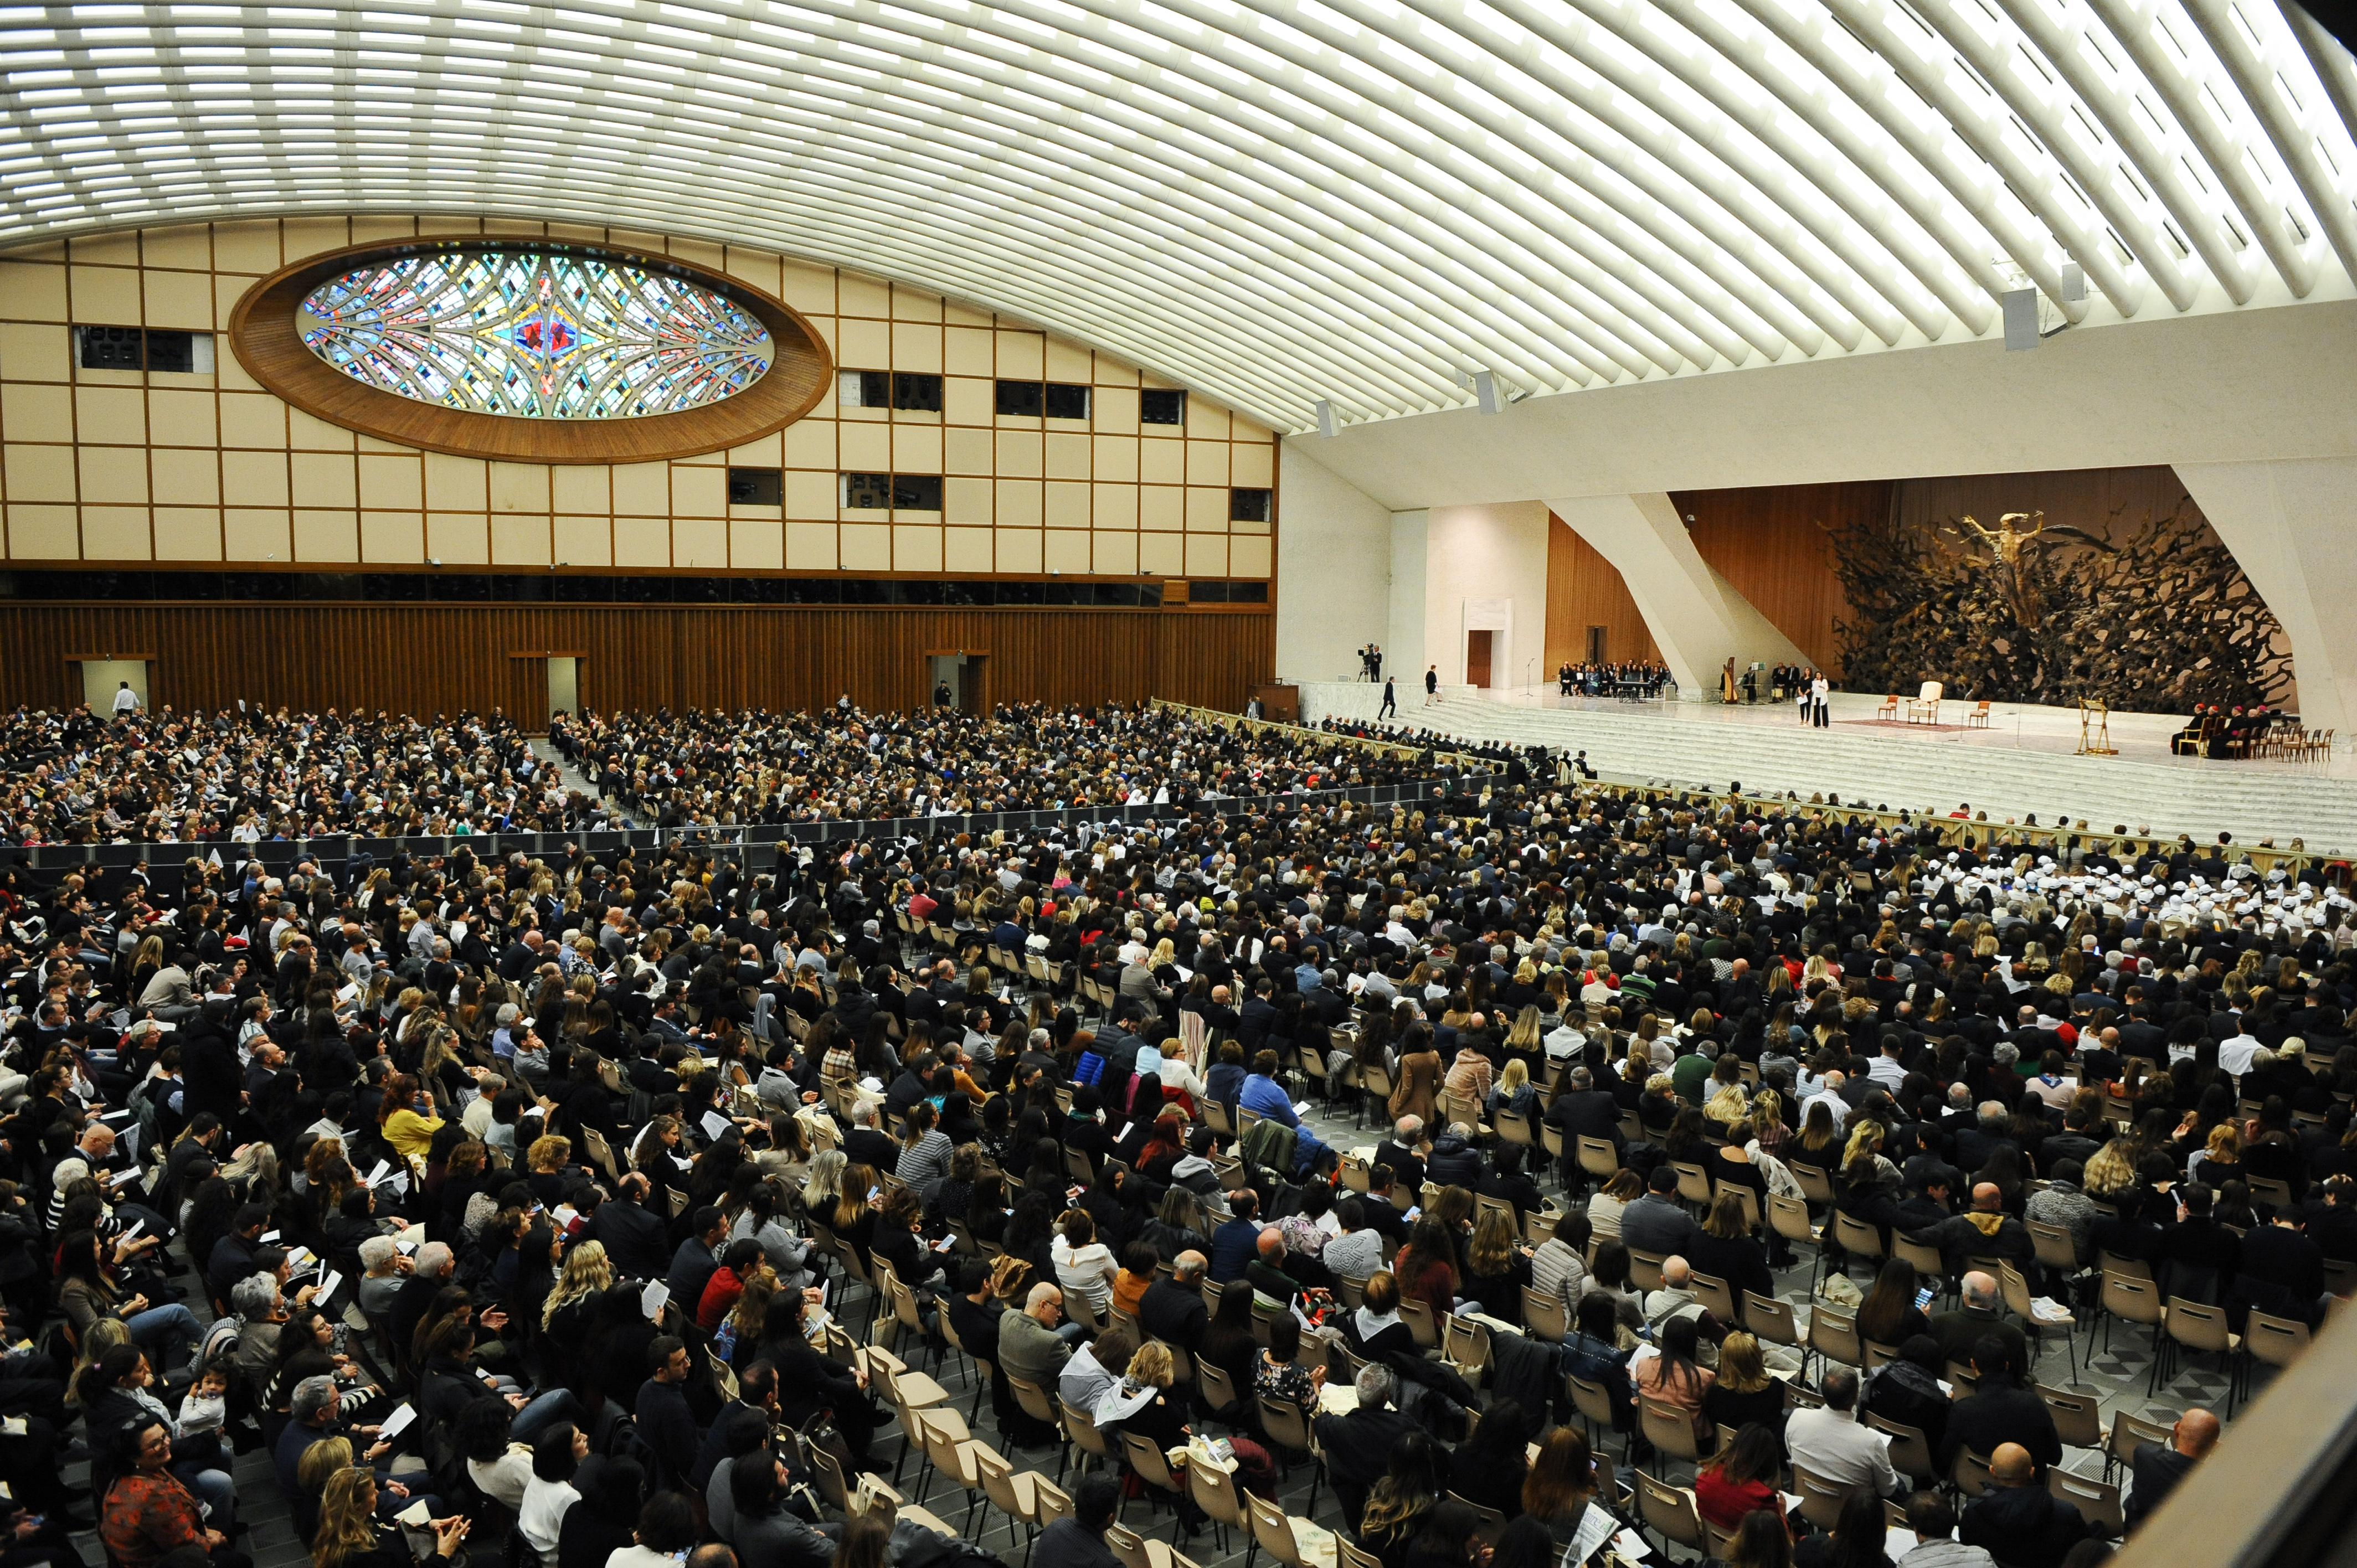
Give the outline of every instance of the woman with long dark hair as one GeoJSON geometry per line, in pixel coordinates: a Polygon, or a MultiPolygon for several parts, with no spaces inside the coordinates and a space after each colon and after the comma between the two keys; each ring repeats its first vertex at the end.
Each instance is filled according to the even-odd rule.
{"type": "Polygon", "coordinates": [[[1423,1432],[1411,1430],[1396,1437],[1390,1452],[1386,1472],[1369,1490],[1357,1529],[1361,1547],[1379,1557],[1386,1568],[1405,1568],[1411,1544],[1421,1531],[1425,1516],[1440,1502],[1432,1441],[1423,1432]]]}
{"type": "Polygon", "coordinates": [[[1721,1530],[1736,1530],[1745,1515],[1762,1509],[1782,1517],[1781,1498],[1776,1485],[1781,1462],[1777,1437],[1765,1424],[1751,1422],[1739,1429],[1731,1443],[1699,1471],[1695,1487],[1698,1510],[1706,1522],[1721,1530]]]}

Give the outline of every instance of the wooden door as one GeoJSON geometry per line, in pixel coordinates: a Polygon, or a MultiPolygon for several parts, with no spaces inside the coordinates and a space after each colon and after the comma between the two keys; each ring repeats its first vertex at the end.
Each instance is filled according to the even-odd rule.
{"type": "Polygon", "coordinates": [[[1491,685],[1491,654],[1493,633],[1490,628],[1468,631],[1466,674],[1467,682],[1473,687],[1486,689],[1491,685]]]}

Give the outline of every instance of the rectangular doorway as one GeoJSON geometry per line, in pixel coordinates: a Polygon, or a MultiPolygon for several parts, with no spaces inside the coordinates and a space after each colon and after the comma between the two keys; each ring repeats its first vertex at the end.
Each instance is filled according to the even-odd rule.
{"type": "Polygon", "coordinates": [[[1479,689],[1486,689],[1491,686],[1492,651],[1493,632],[1490,629],[1476,629],[1467,632],[1466,680],[1468,684],[1479,689]]]}
{"type": "Polygon", "coordinates": [[[926,651],[926,705],[975,714],[987,713],[987,696],[985,687],[985,652],[969,650],[937,650],[926,651]]]}
{"type": "Polygon", "coordinates": [[[1591,665],[1601,665],[1608,662],[1607,645],[1607,628],[1600,626],[1591,626],[1587,628],[1586,662],[1591,665]]]}
{"type": "Polygon", "coordinates": [[[552,655],[546,659],[547,686],[547,719],[560,713],[577,716],[580,711],[578,684],[579,660],[576,657],[552,655]]]}
{"type": "Polygon", "coordinates": [[[137,659],[83,658],[76,661],[80,664],[83,700],[94,715],[103,719],[117,710],[120,691],[126,684],[136,698],[138,710],[144,711],[149,706],[148,660],[137,659]]]}

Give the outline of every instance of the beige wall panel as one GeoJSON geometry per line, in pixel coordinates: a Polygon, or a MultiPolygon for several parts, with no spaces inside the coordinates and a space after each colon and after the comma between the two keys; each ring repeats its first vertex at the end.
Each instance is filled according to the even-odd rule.
{"type": "Polygon", "coordinates": [[[834,571],[838,565],[837,524],[790,521],[785,524],[787,569],[801,571],[834,571]]]}
{"type": "Polygon", "coordinates": [[[428,511],[455,511],[481,512],[488,510],[488,463],[484,460],[430,452],[424,455],[425,501],[428,511]]]}
{"type": "Polygon", "coordinates": [[[613,522],[610,517],[560,514],[553,519],[554,558],[559,564],[576,567],[611,566],[613,522]]]}
{"type": "Polygon", "coordinates": [[[278,225],[274,220],[245,222],[226,222],[214,224],[214,267],[220,272],[258,274],[274,271],[282,263],[278,225]]]}
{"type": "Polygon", "coordinates": [[[577,513],[606,512],[611,509],[612,496],[610,469],[598,465],[566,465],[551,467],[550,476],[553,509],[559,511],[577,513]]]}
{"type": "Polygon", "coordinates": [[[1138,522],[1140,527],[1151,531],[1178,531],[1185,525],[1184,492],[1172,486],[1144,486],[1138,489],[1138,522]]]}
{"type": "Polygon", "coordinates": [[[736,570],[772,571],[781,569],[785,565],[782,526],[778,521],[737,518],[729,522],[729,565],[736,570]]]}
{"type": "Polygon", "coordinates": [[[673,520],[673,564],[675,568],[726,569],[728,565],[728,524],[722,517],[682,517],[673,520]]]}
{"type": "Polygon", "coordinates": [[[490,510],[495,512],[548,512],[551,509],[551,468],[544,465],[492,462],[489,467],[488,481],[490,510]]]}
{"type": "Polygon", "coordinates": [[[1149,483],[1175,484],[1183,482],[1185,476],[1185,443],[1178,440],[1154,438],[1149,432],[1159,427],[1146,427],[1149,433],[1139,444],[1139,478],[1149,483]]]}
{"type": "Polygon", "coordinates": [[[140,446],[147,441],[145,395],[137,387],[80,386],[74,390],[80,439],[86,445],[140,446]]]}
{"type": "Polygon", "coordinates": [[[845,423],[838,425],[838,462],[843,472],[888,472],[891,465],[891,428],[888,424],[845,423]]]}
{"type": "Polygon", "coordinates": [[[896,321],[925,323],[940,323],[943,318],[944,302],[938,295],[896,284],[891,289],[891,314],[896,321]]]}
{"type": "Polygon", "coordinates": [[[426,556],[424,515],[415,510],[362,511],[360,521],[363,561],[375,564],[402,565],[422,564],[426,556]]]}
{"type": "MultiPolygon", "coordinates": [[[[996,374],[993,332],[986,328],[952,327],[944,328],[944,370],[950,375],[955,377],[991,378],[996,374]]],[[[985,418],[988,411],[986,403],[984,412],[985,418]]]]}
{"type": "Polygon", "coordinates": [[[1090,487],[1086,482],[1049,480],[1045,484],[1044,521],[1050,529],[1066,528],[1087,528],[1091,525],[1090,487]]]}
{"type": "Polygon", "coordinates": [[[66,270],[63,266],[25,262],[0,262],[0,306],[11,318],[26,321],[65,322],[70,319],[67,298],[66,270]]]}
{"type": "Polygon", "coordinates": [[[888,571],[891,569],[891,530],[888,523],[846,522],[839,528],[841,567],[846,571],[888,571]]]}
{"type": "Polygon", "coordinates": [[[1088,574],[1091,570],[1091,535],[1087,531],[1049,529],[1045,534],[1044,570],[1063,574],[1088,574]]]}
{"type": "MultiPolygon", "coordinates": [[[[671,477],[672,511],[674,516],[702,519],[717,519],[726,517],[726,471],[725,467],[673,465],[671,477]]],[[[725,532],[716,531],[715,537],[723,540],[720,548],[725,564],[725,532]]]]}
{"type": "Polygon", "coordinates": [[[1138,535],[1139,568],[1141,572],[1157,575],[1179,575],[1184,574],[1184,536],[1179,534],[1147,532],[1138,535]]]}
{"type": "Polygon", "coordinates": [[[1133,532],[1108,532],[1101,529],[1092,535],[1093,570],[1099,574],[1133,574],[1137,570],[1138,535],[1133,532]]]}
{"type": "Polygon", "coordinates": [[[1001,478],[996,482],[995,505],[996,524],[1001,527],[1035,528],[1043,522],[1043,496],[1041,484],[1038,481],[1001,478]]]}
{"type": "MultiPolygon", "coordinates": [[[[220,460],[217,453],[210,450],[157,448],[149,454],[150,473],[156,499],[161,503],[191,507],[217,507],[220,498],[220,460]]],[[[218,549],[218,533],[213,542],[218,549]]]]}
{"type": "Polygon", "coordinates": [[[613,525],[613,565],[619,567],[668,568],[672,564],[671,521],[666,518],[617,517],[613,525]]]}
{"type": "Polygon", "coordinates": [[[489,564],[490,558],[488,517],[483,512],[428,511],[426,521],[426,554],[440,561],[445,567],[489,564]]]}
{"type": "Polygon", "coordinates": [[[829,419],[807,416],[780,433],[780,465],[785,467],[834,469],[836,466],[836,424],[829,419]]]}
{"type": "Polygon", "coordinates": [[[70,268],[70,284],[74,321],[84,325],[141,326],[144,316],[139,273],[132,268],[75,265],[70,268]]]}
{"type": "Polygon", "coordinates": [[[1265,578],[1271,575],[1272,541],[1267,537],[1233,536],[1229,542],[1229,574],[1241,578],[1265,578]]]}
{"type": "Polygon", "coordinates": [[[76,558],[81,553],[77,509],[70,505],[31,505],[11,502],[7,508],[8,542],[11,558],[22,560],[76,558]]]}
{"type": "Polygon", "coordinates": [[[808,520],[834,518],[839,504],[839,480],[836,471],[813,472],[791,470],[783,474],[784,512],[787,517],[808,520]]]}
{"type": "Polygon", "coordinates": [[[1186,480],[1191,486],[1225,486],[1230,484],[1228,443],[1191,439],[1186,443],[1186,480]]]}
{"type": "Polygon", "coordinates": [[[83,447],[80,449],[80,498],[84,504],[144,504],[149,499],[146,454],[142,448],[83,447]]]}
{"type": "Polygon", "coordinates": [[[888,369],[891,365],[891,331],[888,323],[845,317],[837,322],[838,363],[845,369],[888,369]]]}
{"type": "Polygon", "coordinates": [[[1036,431],[1000,430],[996,433],[996,472],[1002,477],[1039,477],[1043,470],[1043,436],[1036,431]]]}
{"type": "Polygon", "coordinates": [[[160,561],[211,562],[222,559],[221,514],[218,508],[159,506],[154,509],[153,517],[156,558],[160,561]]]}
{"type": "Polygon", "coordinates": [[[75,389],[63,385],[12,383],[0,387],[0,434],[13,441],[70,443],[74,437],[75,389]]]}
{"type": "MultiPolygon", "coordinates": [[[[612,510],[618,516],[661,517],[668,515],[671,502],[669,466],[662,462],[614,466],[610,470],[612,488],[612,510]]],[[[644,560],[633,560],[630,564],[646,564],[644,560]]],[[[618,565],[621,547],[618,537],[618,565]]]]}
{"type": "Polygon", "coordinates": [[[291,526],[289,511],[282,509],[231,507],[224,510],[223,523],[225,552],[228,559],[254,562],[288,561],[291,555],[291,526]]]}
{"type": "Polygon", "coordinates": [[[356,458],[347,455],[297,452],[290,459],[290,499],[296,507],[351,509],[358,505],[356,458]]]}
{"type": "MultiPolygon", "coordinates": [[[[139,236],[142,263],[149,269],[168,268],[208,273],[211,267],[211,235],[209,224],[191,224],[185,227],[146,230],[139,236]]],[[[211,320],[208,311],[207,324],[211,320]]]]}
{"type": "Polygon", "coordinates": [[[548,565],[554,562],[551,519],[545,515],[493,512],[490,521],[490,545],[493,563],[500,565],[548,565]]]}
{"type": "Polygon", "coordinates": [[[11,445],[5,449],[5,490],[9,500],[72,503],[77,498],[75,449],[66,446],[11,445]]]}
{"type": "Polygon", "coordinates": [[[150,440],[161,446],[216,447],[218,444],[217,398],[213,392],[153,389],[146,393],[150,440]]]}
{"type": "Polygon", "coordinates": [[[996,376],[1003,379],[1044,380],[1044,334],[1001,328],[996,333],[996,376]]]}
{"type": "Polygon", "coordinates": [[[942,527],[895,522],[893,529],[893,571],[939,573],[943,569],[943,531],[942,527]]]}
{"type": "Polygon", "coordinates": [[[995,570],[992,530],[985,528],[951,526],[944,529],[943,570],[952,573],[989,573],[995,570]]]}
{"type": "Polygon", "coordinates": [[[292,412],[286,404],[264,392],[222,392],[219,399],[221,443],[226,447],[243,448],[285,449],[287,444],[287,416],[292,412]]]}
{"type": "Polygon", "coordinates": [[[892,427],[892,472],[922,475],[943,473],[943,429],[938,425],[913,425],[896,423],[892,427]]]}
{"type": "Polygon", "coordinates": [[[1018,574],[1035,574],[1043,570],[1043,534],[1037,529],[999,529],[996,534],[996,570],[1001,573],[1018,574]]]}
{"type": "Polygon", "coordinates": [[[903,321],[895,323],[890,331],[891,368],[897,371],[939,373],[942,371],[942,331],[938,326],[903,321]]]}
{"type": "MultiPolygon", "coordinates": [[[[210,276],[201,273],[148,271],[143,274],[145,324],[156,327],[210,331],[214,326],[214,302],[210,276]]],[[[227,345],[217,345],[217,349],[225,349],[227,345]]]]}
{"type": "Polygon", "coordinates": [[[356,563],[361,560],[359,514],[349,510],[306,510],[298,508],[292,513],[292,531],[295,559],[308,563],[356,563]]]}
{"type": "Polygon", "coordinates": [[[1274,447],[1265,444],[1247,445],[1238,444],[1231,446],[1231,467],[1229,482],[1234,487],[1266,489],[1273,488],[1274,447]]]}
{"type": "MultiPolygon", "coordinates": [[[[63,381],[70,379],[70,329],[61,324],[0,322],[0,380],[63,381]]],[[[16,303],[0,295],[0,311],[13,310],[16,303]]],[[[0,267],[0,289],[5,289],[9,274],[0,267]]]]}
{"type": "Polygon", "coordinates": [[[890,287],[886,282],[842,273],[837,279],[837,313],[841,316],[888,319],[890,316],[890,287]]]}
{"type": "MultiPolygon", "coordinates": [[[[286,506],[289,499],[287,457],[284,454],[232,451],[221,455],[223,500],[231,507],[286,506]]],[[[231,559],[262,559],[237,555],[232,548],[231,559]]]]}
{"type": "Polygon", "coordinates": [[[1190,534],[1186,537],[1185,560],[1189,576],[1222,577],[1228,575],[1228,542],[1226,538],[1190,534]]]}
{"type": "Polygon", "coordinates": [[[145,561],[152,558],[149,512],[145,507],[85,505],[81,511],[82,553],[89,559],[113,561],[145,561]]]}

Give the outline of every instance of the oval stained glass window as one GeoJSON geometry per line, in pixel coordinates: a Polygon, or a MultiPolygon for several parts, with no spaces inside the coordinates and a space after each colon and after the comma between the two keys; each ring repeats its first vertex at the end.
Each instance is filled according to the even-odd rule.
{"type": "Polygon", "coordinates": [[[758,317],[709,288],[618,260],[516,248],[394,257],[345,273],[313,289],[296,310],[296,328],[311,353],[358,381],[421,403],[484,414],[550,420],[615,420],[679,413],[716,403],[747,390],[769,371],[777,356],[770,330],[758,317]]]}

